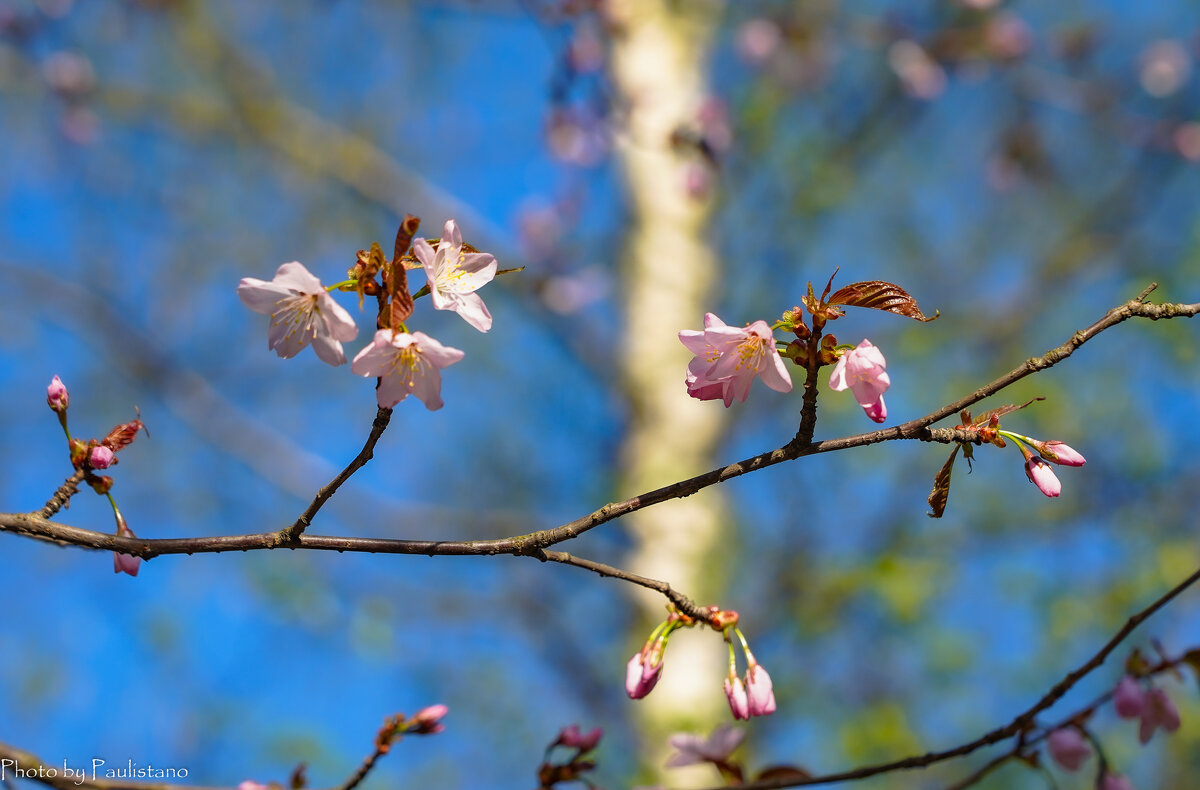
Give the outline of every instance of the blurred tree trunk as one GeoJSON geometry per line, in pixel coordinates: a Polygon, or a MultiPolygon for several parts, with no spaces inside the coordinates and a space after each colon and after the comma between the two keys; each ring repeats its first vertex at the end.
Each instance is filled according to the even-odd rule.
{"type": "MultiPolygon", "coordinates": [[[[725,412],[719,404],[689,400],[682,385],[689,355],[676,338],[680,328],[699,328],[713,289],[717,260],[706,239],[712,200],[690,196],[685,188],[685,168],[691,154],[672,149],[672,131],[693,124],[707,91],[706,55],[722,6],[716,1],[620,0],[609,5],[615,32],[612,57],[617,106],[628,114],[618,152],[629,196],[630,224],[622,258],[621,292],[624,303],[623,378],[632,415],[623,446],[621,493],[641,492],[710,468],[725,412]]],[[[691,497],[654,506],[630,519],[635,545],[627,564],[635,572],[662,579],[703,603],[718,602],[724,583],[716,552],[725,537],[725,507],[721,495],[711,489],[691,497]]],[[[645,761],[659,772],[667,754],[666,735],[682,729],[707,731],[722,714],[725,649],[713,633],[684,632],[671,641],[661,682],[650,696],[636,704],[645,761]]],[[[631,653],[665,612],[661,595],[640,597],[643,614],[630,641],[631,653]]],[[[714,777],[707,765],[687,776],[685,771],[672,770],[670,785],[711,784],[714,777]]]]}

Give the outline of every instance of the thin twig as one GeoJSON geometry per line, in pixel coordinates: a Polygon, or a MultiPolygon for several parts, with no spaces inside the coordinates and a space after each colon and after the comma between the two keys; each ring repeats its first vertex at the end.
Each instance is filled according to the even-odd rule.
{"type": "Polygon", "coordinates": [[[78,491],[78,484],[84,479],[84,470],[76,469],[71,476],[64,481],[38,513],[45,519],[50,519],[63,507],[67,505],[69,501],[78,491]]]}
{"type": "Polygon", "coordinates": [[[281,545],[294,546],[298,539],[311,523],[312,519],[322,507],[333,495],[345,481],[372,459],[375,446],[390,422],[392,409],[379,407],[373,421],[370,433],[362,449],[346,468],[341,471],[330,483],[320,489],[310,505],[300,517],[290,526],[279,531],[278,536],[281,545]]]}

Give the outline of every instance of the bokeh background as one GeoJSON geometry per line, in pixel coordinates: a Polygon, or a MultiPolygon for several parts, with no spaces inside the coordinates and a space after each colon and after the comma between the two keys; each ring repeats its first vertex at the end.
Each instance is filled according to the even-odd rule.
{"type": "MultiPolygon", "coordinates": [[[[924,414],[1057,344],[1156,280],[1163,301],[1199,300],[1200,24],[1195,3],[804,0],[793,2],[260,2],[0,0],[0,386],[4,394],[0,510],[35,510],[70,471],[61,432],[42,398],[52,374],[68,383],[75,434],[98,437],[139,410],[151,432],[122,454],[114,494],[139,537],[236,534],[282,528],[359,449],[375,413],[372,384],[305,354],[281,361],[265,348],[266,319],[239,304],[234,286],[295,259],[332,283],[374,239],[389,245],[402,212],[421,215],[426,236],[454,216],[468,241],[525,270],[482,291],[496,322],[486,336],[422,300],[411,324],[467,352],[445,375],[443,411],[401,403],[373,461],[320,514],[314,533],[416,538],[501,537],[555,525],[622,497],[783,444],[794,434],[800,399],[756,385],[745,405],[689,402],[681,383],[688,356],[671,333],[631,339],[646,289],[689,298],[690,329],[711,309],[732,324],[779,317],[812,282],[891,279],[942,318],[930,324],[859,310],[831,326],[844,343],[869,337],[888,357],[890,424],[924,414]],[[649,8],[662,20],[662,51],[687,41],[678,124],[658,135],[638,131],[638,113],[653,103],[620,77],[649,8]],[[654,401],[709,422],[710,443],[631,480],[654,401]],[[646,214],[646,203],[684,207],[715,268],[695,274],[670,219],[646,214]],[[638,181],[646,151],[670,176],[638,181]],[[661,242],[641,269],[638,232],[661,242]]],[[[706,731],[722,718],[722,644],[714,634],[683,634],[667,655],[667,674],[689,678],[683,702],[625,699],[623,665],[648,632],[654,607],[611,580],[526,559],[381,557],[283,551],[154,559],[136,579],[112,574],[110,555],[6,536],[0,595],[0,740],[59,763],[185,767],[196,784],[283,780],[302,761],[315,787],[340,783],[360,763],[385,715],[443,701],[451,707],[445,734],[401,743],[368,780],[368,787],[531,787],[545,746],[566,723],[605,727],[596,780],[603,787],[716,781],[715,774],[661,773],[658,746],[671,728],[706,731]],[[711,653],[718,668],[690,675],[675,650],[711,653]]],[[[756,653],[775,679],[779,713],[749,723],[748,763],[792,762],[818,773],[955,745],[1009,720],[1093,652],[1135,611],[1196,568],[1198,326],[1186,321],[1126,323],[980,408],[1046,396],[1004,425],[1081,449],[1089,465],[1062,471],[1063,496],[1049,501],[1027,483],[1015,449],[978,451],[973,473],[959,465],[945,518],[927,519],[925,499],[946,448],[894,443],[777,466],[724,484],[711,531],[689,541],[685,576],[663,576],[684,591],[738,610],[756,653]]],[[[1180,732],[1139,748],[1132,726],[1106,711],[1093,721],[1111,762],[1142,788],[1194,788],[1200,771],[1200,710],[1193,676],[1164,682],[1185,718],[1180,732]]],[[[1193,591],[1142,627],[1128,644],[1175,653],[1200,644],[1200,609],[1193,591]]],[[[637,520],[606,524],[565,549],[594,559],[644,568],[637,520]]],[[[860,783],[871,788],[941,788],[986,761],[986,752],[927,771],[860,783]]],[[[872,429],[850,397],[822,392],[818,439],[872,429]]],[[[1116,683],[1120,662],[1109,662],[1051,711],[1059,719],[1116,683]]],[[[85,492],[60,517],[65,523],[111,531],[107,502],[85,492]]],[[[1010,764],[978,787],[1047,787],[1041,773],[1010,764]]],[[[1078,776],[1051,770],[1063,790],[1091,787],[1095,760],[1078,776]]]]}

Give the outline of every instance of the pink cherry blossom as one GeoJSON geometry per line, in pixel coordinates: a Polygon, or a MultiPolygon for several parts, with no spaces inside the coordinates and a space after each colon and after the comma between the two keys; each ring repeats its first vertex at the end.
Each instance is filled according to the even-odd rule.
{"type": "Polygon", "coordinates": [[[724,681],[724,691],[734,718],[740,720],[746,720],[750,718],[749,703],[746,688],[741,678],[731,674],[724,681]]]}
{"type": "Polygon", "coordinates": [[[413,734],[434,734],[444,731],[444,726],[439,722],[448,712],[448,707],[443,704],[436,704],[419,710],[409,721],[406,730],[413,734]]]}
{"type": "Polygon", "coordinates": [[[1116,711],[1119,717],[1127,719],[1140,717],[1145,706],[1145,692],[1142,686],[1136,679],[1129,675],[1124,675],[1118,683],[1113,693],[1113,698],[1116,711]]]}
{"type": "Polygon", "coordinates": [[[789,392],[792,388],[791,378],[775,347],[774,336],[768,324],[761,319],[744,328],[728,326],[714,314],[706,313],[703,330],[684,330],[679,333],[679,340],[696,356],[689,365],[685,380],[689,396],[702,400],[722,399],[728,408],[734,399],[745,402],[754,378],[760,375],[767,386],[779,392],[789,392]]]}
{"type": "Polygon", "coordinates": [[[1098,785],[1099,790],[1134,790],[1132,783],[1124,776],[1106,772],[1098,785]]]}
{"type": "Polygon", "coordinates": [[[1046,497],[1058,497],[1061,492],[1061,484],[1052,469],[1043,459],[1037,456],[1031,455],[1026,459],[1025,469],[1027,476],[1046,497]]]}
{"type": "Polygon", "coordinates": [[[1087,742],[1080,732],[1075,727],[1064,727],[1051,732],[1047,740],[1048,749],[1051,756],[1056,763],[1066,770],[1073,772],[1078,770],[1091,753],[1091,749],[1087,742]]]}
{"type": "Polygon", "coordinates": [[[249,780],[244,780],[237,786],[237,790],[269,790],[268,784],[267,785],[249,780]]]}
{"type": "Polygon", "coordinates": [[[1169,733],[1174,732],[1179,728],[1181,723],[1178,711],[1166,693],[1161,688],[1150,688],[1145,694],[1139,729],[1139,741],[1144,744],[1150,741],[1156,729],[1160,727],[1169,733]]]}
{"type": "Polygon", "coordinates": [[[111,448],[101,445],[92,448],[88,458],[90,466],[94,469],[105,469],[115,463],[115,455],[111,448]]]}
{"type": "MultiPolygon", "coordinates": [[[[134,577],[138,576],[140,558],[132,555],[114,552],[114,573],[123,572],[134,577]]],[[[135,538],[136,536],[128,526],[123,516],[118,512],[117,517],[117,535],[120,537],[135,538]]]]}
{"type": "Polygon", "coordinates": [[[358,331],[350,314],[333,300],[317,278],[298,262],[289,262],[279,267],[273,280],[269,282],[253,278],[243,278],[237,289],[238,295],[245,305],[256,312],[270,315],[269,346],[282,358],[292,358],[311,342],[318,358],[331,365],[343,365],[346,360],[340,341],[354,340],[358,331]]]}
{"type": "Polygon", "coordinates": [[[677,751],[666,762],[666,767],[679,767],[707,762],[725,762],[741,743],[746,733],[741,728],[725,723],[717,726],[707,738],[692,734],[678,733],[669,736],[668,743],[677,751]]]}
{"type": "Polygon", "coordinates": [[[413,253],[424,268],[433,304],[436,309],[455,311],[472,326],[482,332],[486,332],[491,328],[493,320],[482,299],[474,292],[494,278],[498,267],[496,259],[490,253],[464,252],[461,233],[454,220],[446,220],[441,240],[436,250],[424,239],[417,239],[412,246],[413,253]]]}
{"type": "Polygon", "coordinates": [[[351,368],[354,373],[366,377],[378,377],[382,379],[377,391],[377,403],[382,408],[391,408],[412,393],[430,410],[441,409],[444,403],[440,395],[441,381],[440,370],[463,359],[464,351],[445,346],[422,332],[408,333],[382,329],[376,333],[372,343],[361,350],[353,361],[351,368]]]}
{"type": "Polygon", "coordinates": [[[664,665],[660,656],[657,664],[647,658],[643,651],[639,651],[630,660],[627,665],[626,689],[628,696],[632,699],[640,699],[648,695],[660,679],[664,665]]]}
{"type": "Polygon", "coordinates": [[[869,418],[878,423],[885,422],[887,414],[883,394],[890,386],[890,379],[885,370],[886,361],[881,352],[865,338],[857,347],[843,354],[835,365],[830,378],[830,387],[837,392],[849,388],[869,418]]]}
{"type": "Polygon", "coordinates": [[[752,662],[746,674],[746,683],[750,715],[755,716],[769,715],[775,712],[776,705],[771,678],[765,669],[761,665],[752,662]]]}
{"type": "Polygon", "coordinates": [[[69,404],[69,394],[65,386],[56,374],[47,388],[47,404],[51,409],[60,414],[64,413],[67,409],[69,404]]]}

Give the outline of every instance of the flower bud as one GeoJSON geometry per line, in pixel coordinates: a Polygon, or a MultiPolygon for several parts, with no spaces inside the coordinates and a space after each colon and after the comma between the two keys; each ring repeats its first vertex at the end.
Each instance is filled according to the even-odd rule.
{"type": "Polygon", "coordinates": [[[746,684],[750,715],[757,716],[773,714],[776,709],[776,703],[773,691],[773,685],[770,677],[766,670],[756,663],[751,663],[746,675],[746,684]]]}
{"type": "Polygon", "coordinates": [[[90,466],[94,469],[106,469],[116,462],[116,457],[112,450],[105,446],[101,445],[92,448],[89,454],[88,458],[90,466]]]}
{"type": "Polygon", "coordinates": [[[1041,492],[1048,497],[1058,497],[1061,492],[1061,484],[1048,464],[1039,457],[1030,455],[1025,464],[1025,471],[1030,481],[1034,483],[1041,492]]]}
{"type": "Polygon", "coordinates": [[[1053,440],[1048,442],[1039,442],[1035,444],[1040,454],[1047,460],[1053,463],[1068,466],[1083,466],[1087,460],[1077,451],[1060,441],[1053,440]]]}
{"type": "Polygon", "coordinates": [[[65,386],[56,374],[47,388],[47,404],[52,410],[61,415],[66,413],[69,403],[69,394],[65,386]]]}
{"type": "MultiPolygon", "coordinates": [[[[114,573],[125,573],[136,578],[139,568],[140,558],[132,555],[114,552],[114,573]]],[[[136,536],[128,526],[123,516],[118,512],[117,517],[117,536],[122,537],[135,538],[136,536]]],[[[106,479],[111,482],[112,478],[108,477],[106,479]]]]}
{"type": "Polygon", "coordinates": [[[727,676],[724,682],[724,691],[734,718],[740,720],[746,720],[750,718],[750,712],[749,701],[746,688],[741,678],[735,675],[727,676]]]}
{"type": "Polygon", "coordinates": [[[1048,750],[1053,760],[1067,771],[1073,772],[1078,770],[1091,753],[1091,749],[1086,741],[1079,731],[1073,727],[1064,727],[1051,732],[1047,740],[1048,750]]]}
{"type": "Polygon", "coordinates": [[[602,728],[598,727],[584,735],[577,724],[572,724],[562,729],[553,745],[559,745],[580,750],[580,753],[590,751],[597,746],[603,734],[602,728]]]}
{"type": "Polygon", "coordinates": [[[643,652],[639,651],[630,660],[627,665],[626,691],[630,699],[640,699],[648,695],[657,683],[661,675],[663,665],[661,658],[656,666],[644,658],[643,652]]]}
{"type": "Polygon", "coordinates": [[[1119,717],[1128,719],[1140,717],[1144,707],[1145,693],[1139,682],[1130,675],[1126,675],[1121,678],[1114,691],[1113,696],[1116,711],[1119,717]]]}
{"type": "Polygon", "coordinates": [[[436,704],[424,708],[417,712],[409,721],[405,727],[408,732],[414,734],[434,734],[444,731],[444,726],[439,722],[448,712],[448,707],[443,704],[436,704]]]}

